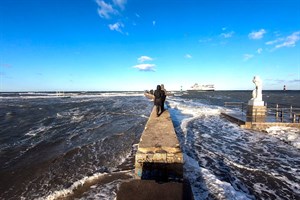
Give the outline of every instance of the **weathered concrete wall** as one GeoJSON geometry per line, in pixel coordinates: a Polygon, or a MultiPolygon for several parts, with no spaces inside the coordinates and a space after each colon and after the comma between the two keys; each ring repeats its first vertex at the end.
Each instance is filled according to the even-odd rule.
{"type": "Polygon", "coordinates": [[[134,180],[132,181],[123,183],[120,188],[117,194],[117,200],[193,200],[193,196],[191,190],[189,182],[169,182],[159,183],[152,180],[134,180]]]}
{"type": "Polygon", "coordinates": [[[135,159],[135,177],[138,178],[128,182],[122,183],[117,194],[117,200],[126,200],[128,199],[135,200],[194,200],[189,182],[183,179],[183,157],[169,112],[166,109],[158,118],[156,115],[156,111],[154,107],[147,123],[141,137],[135,159]]]}
{"type": "Polygon", "coordinates": [[[267,109],[266,106],[256,106],[248,105],[247,110],[247,114],[246,114],[247,116],[246,121],[249,122],[265,122],[267,109]]]}
{"type": "Polygon", "coordinates": [[[151,175],[152,176],[156,176],[158,174],[165,178],[182,178],[183,168],[183,157],[175,131],[173,125],[169,112],[166,109],[158,118],[156,115],[155,107],[154,107],[148,121],[142,134],[136,155],[135,164],[135,170],[136,178],[148,179],[152,179],[151,175]]]}
{"type": "Polygon", "coordinates": [[[243,128],[245,128],[252,129],[261,131],[265,131],[266,129],[274,126],[285,127],[290,127],[299,128],[300,130],[300,123],[293,123],[277,122],[251,122],[246,122],[245,125],[240,126],[243,128]]]}
{"type": "Polygon", "coordinates": [[[242,119],[242,117],[238,116],[235,115],[230,113],[226,113],[222,112],[221,115],[225,116],[228,120],[237,124],[243,128],[250,129],[258,130],[260,131],[264,131],[268,128],[273,127],[271,126],[288,127],[292,127],[299,128],[300,130],[300,123],[296,123],[278,122],[250,122],[246,121],[246,119],[242,119]]]}

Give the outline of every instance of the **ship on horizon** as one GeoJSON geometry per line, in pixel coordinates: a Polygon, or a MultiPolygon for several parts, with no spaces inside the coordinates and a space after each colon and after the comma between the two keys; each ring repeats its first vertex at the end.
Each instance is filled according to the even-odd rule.
{"type": "Polygon", "coordinates": [[[200,84],[196,83],[192,86],[191,87],[191,88],[186,91],[214,91],[215,89],[215,88],[214,84],[198,85],[200,84]]]}

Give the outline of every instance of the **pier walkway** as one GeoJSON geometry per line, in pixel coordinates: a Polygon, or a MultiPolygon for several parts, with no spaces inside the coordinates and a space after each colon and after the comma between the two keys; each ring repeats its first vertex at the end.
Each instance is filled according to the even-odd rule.
{"type": "Polygon", "coordinates": [[[117,200],[125,200],[129,199],[133,200],[137,199],[142,200],[181,200],[183,199],[192,200],[193,197],[189,183],[183,179],[183,156],[173,125],[169,112],[166,109],[158,118],[156,115],[155,107],[154,107],[149,118],[141,137],[135,159],[135,179],[121,184],[117,194],[117,200]]]}
{"type": "Polygon", "coordinates": [[[183,156],[180,147],[173,125],[169,112],[166,109],[158,118],[156,115],[155,107],[154,107],[141,137],[140,142],[138,146],[138,150],[136,154],[135,167],[135,173],[137,178],[148,179],[175,178],[182,178],[183,156]],[[154,168],[158,174],[152,174],[154,168]],[[158,177],[159,174],[165,177],[158,177]]]}

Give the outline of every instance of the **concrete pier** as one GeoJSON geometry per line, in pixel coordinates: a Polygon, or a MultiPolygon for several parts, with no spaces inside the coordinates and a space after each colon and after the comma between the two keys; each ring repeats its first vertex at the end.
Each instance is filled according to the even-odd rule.
{"type": "Polygon", "coordinates": [[[180,147],[173,125],[169,112],[166,109],[158,118],[156,115],[155,107],[154,107],[148,121],[142,134],[136,155],[135,166],[135,172],[136,178],[147,179],[173,179],[182,178],[183,162],[183,156],[180,147]]]}
{"type": "Polygon", "coordinates": [[[299,128],[300,130],[300,123],[296,123],[278,122],[268,122],[262,121],[256,120],[258,121],[252,120],[254,121],[248,121],[248,116],[244,115],[239,115],[231,113],[223,112],[221,112],[221,115],[228,119],[228,120],[237,124],[241,127],[243,128],[256,130],[261,131],[266,131],[266,129],[267,129],[274,126],[285,127],[290,127],[299,128]]]}
{"type": "Polygon", "coordinates": [[[169,112],[166,109],[158,118],[156,115],[156,111],[154,107],[147,123],[141,137],[135,159],[135,179],[128,182],[122,183],[117,193],[117,200],[128,200],[126,199],[137,200],[193,200],[193,197],[190,185],[188,181],[183,179],[183,156],[173,125],[169,112]]]}
{"type": "Polygon", "coordinates": [[[178,183],[180,182],[170,182],[162,183],[156,182],[152,180],[131,180],[133,181],[123,183],[120,188],[117,195],[117,200],[193,200],[193,196],[191,191],[190,184],[187,182],[178,183]]]}

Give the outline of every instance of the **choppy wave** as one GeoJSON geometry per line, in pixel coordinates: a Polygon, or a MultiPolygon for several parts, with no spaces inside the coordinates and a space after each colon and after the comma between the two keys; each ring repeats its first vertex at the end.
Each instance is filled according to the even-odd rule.
{"type": "MultiPolygon", "coordinates": [[[[23,97],[8,97],[12,94],[0,99],[0,162],[5,164],[0,165],[0,198],[7,199],[58,199],[62,198],[79,199],[101,199],[114,200],[120,183],[131,179],[134,162],[134,154],[140,137],[153,106],[141,93],[111,92],[104,93],[77,93],[69,94],[70,98],[58,97],[51,94],[43,98],[44,94],[17,94],[23,97]]],[[[195,199],[300,199],[300,160],[298,129],[271,127],[267,133],[245,130],[221,117],[222,106],[224,101],[230,100],[229,96],[240,97],[235,93],[220,93],[205,93],[190,97],[185,94],[179,97],[168,97],[168,108],[184,154],[185,163],[184,167],[185,177],[190,181],[195,199]]]]}
{"type": "Polygon", "coordinates": [[[100,192],[103,199],[113,199],[114,192],[109,190],[113,188],[115,192],[118,185],[124,180],[130,179],[131,175],[127,171],[133,169],[133,152],[138,141],[153,105],[144,97],[132,94],[123,96],[114,96],[110,94],[109,96],[71,98],[35,99],[13,99],[2,102],[0,112],[1,122],[0,139],[0,162],[4,164],[0,165],[0,198],[9,199],[17,199],[21,197],[25,199],[56,199],[66,195],[71,197],[82,198],[100,192]],[[8,118],[5,113],[11,113],[8,118]],[[94,183],[87,188],[90,182],[94,183]],[[84,194],[79,191],[85,190],[84,194]]]}
{"type": "Polygon", "coordinates": [[[255,131],[245,130],[221,117],[220,113],[223,108],[219,106],[203,103],[197,99],[183,99],[175,97],[168,100],[169,104],[171,116],[187,162],[185,164],[185,172],[188,179],[191,183],[195,199],[296,199],[300,197],[299,186],[300,175],[298,170],[300,163],[299,157],[300,153],[297,146],[299,130],[288,128],[272,128],[268,130],[269,134],[255,131]],[[294,141],[288,143],[287,140],[294,141]]]}
{"type": "Polygon", "coordinates": [[[292,145],[297,148],[300,149],[300,130],[296,128],[286,127],[282,127],[275,126],[271,127],[266,129],[266,130],[268,134],[280,139],[281,140],[291,144],[292,145]]]}
{"type": "Polygon", "coordinates": [[[91,92],[68,92],[64,93],[44,92],[40,92],[35,93],[33,92],[29,92],[27,93],[0,93],[0,99],[4,99],[2,100],[9,99],[46,99],[57,98],[61,99],[72,98],[87,98],[108,97],[117,97],[126,96],[130,97],[139,96],[143,96],[143,92],[91,92]]]}

